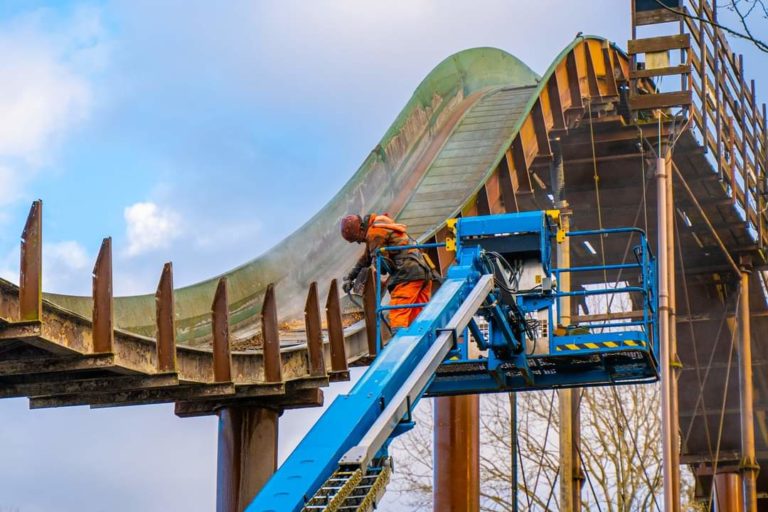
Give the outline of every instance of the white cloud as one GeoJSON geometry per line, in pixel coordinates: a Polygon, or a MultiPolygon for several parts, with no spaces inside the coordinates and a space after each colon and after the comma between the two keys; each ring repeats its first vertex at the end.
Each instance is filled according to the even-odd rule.
{"type": "Polygon", "coordinates": [[[88,82],[57,60],[57,56],[44,46],[31,41],[20,41],[12,36],[0,37],[0,156],[19,158],[36,163],[45,160],[47,148],[54,138],[74,123],[86,117],[92,102],[88,82]]]}
{"type": "MultiPolygon", "coordinates": [[[[50,292],[74,294],[91,294],[91,267],[95,260],[79,242],[69,240],[57,242],[46,241],[43,245],[43,287],[46,292],[50,292]]],[[[20,248],[18,244],[0,258],[0,277],[14,283],[19,283],[20,248]]]]}
{"type": "MultiPolygon", "coordinates": [[[[21,191],[18,174],[11,168],[0,164],[0,190],[3,192],[0,195],[0,205],[5,205],[10,203],[19,197],[21,191]]],[[[2,121],[0,121],[0,125],[2,125],[2,121]]]]}
{"type": "Polygon", "coordinates": [[[43,246],[43,284],[45,291],[74,294],[91,294],[91,270],[94,260],[80,243],[73,241],[62,241],[60,242],[46,242],[43,246]]]}
{"type": "Polygon", "coordinates": [[[38,9],[10,19],[0,24],[0,182],[3,192],[2,203],[7,204],[21,198],[25,185],[45,166],[51,164],[62,139],[91,114],[93,103],[92,86],[89,75],[106,62],[105,49],[99,12],[92,9],[75,9],[67,20],[59,20],[48,10],[38,9]]]}
{"type": "Polygon", "coordinates": [[[169,247],[171,241],[179,236],[181,229],[181,218],[176,212],[168,208],[162,209],[152,202],[139,202],[125,208],[124,213],[128,243],[127,252],[128,256],[134,256],[155,250],[169,247]]]}
{"type": "Polygon", "coordinates": [[[80,270],[88,267],[92,262],[85,249],[81,244],[75,241],[65,241],[61,242],[46,243],[43,248],[44,263],[53,264],[52,271],[56,264],[67,269],[80,270]]]}

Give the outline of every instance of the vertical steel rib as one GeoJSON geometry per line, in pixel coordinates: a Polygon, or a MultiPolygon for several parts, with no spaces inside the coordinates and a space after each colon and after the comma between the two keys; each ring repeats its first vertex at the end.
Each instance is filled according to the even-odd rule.
{"type": "Polygon", "coordinates": [[[212,323],[214,382],[232,382],[232,365],[230,343],[228,297],[227,281],[226,277],[222,277],[218,282],[212,305],[212,323]]]}
{"type": "Polygon", "coordinates": [[[264,367],[264,381],[268,383],[278,383],[282,381],[282,365],[281,361],[279,331],[276,301],[274,288],[274,284],[269,284],[266,291],[261,312],[262,343],[262,347],[264,367]]]}
{"type": "Polygon", "coordinates": [[[168,262],[164,266],[155,296],[156,306],[157,340],[157,372],[176,372],[176,344],[174,291],[172,269],[172,263],[168,262]]]}
{"type": "Polygon", "coordinates": [[[313,281],[310,285],[305,305],[304,313],[308,355],[309,369],[310,376],[325,376],[326,374],[324,357],[323,352],[323,341],[321,317],[319,303],[317,283],[313,281]]]}
{"type": "Polygon", "coordinates": [[[42,200],[36,200],[32,205],[22,234],[20,256],[19,317],[21,321],[39,321],[42,317],[42,200]]]}
{"type": "Polygon", "coordinates": [[[93,271],[92,289],[93,293],[93,353],[109,353],[113,351],[114,334],[113,287],[112,249],[111,238],[104,238],[93,271]]]}
{"type": "Polygon", "coordinates": [[[331,283],[328,294],[326,304],[327,325],[328,331],[331,361],[331,371],[334,373],[343,373],[348,371],[345,345],[337,281],[335,278],[331,283]]]}

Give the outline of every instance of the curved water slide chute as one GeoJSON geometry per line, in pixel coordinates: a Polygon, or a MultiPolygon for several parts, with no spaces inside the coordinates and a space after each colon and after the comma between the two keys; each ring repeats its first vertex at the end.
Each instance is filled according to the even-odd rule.
{"type": "MultiPolygon", "coordinates": [[[[318,386],[333,362],[327,343],[332,333],[315,337],[325,344],[323,364],[311,366],[304,329],[289,321],[301,317],[310,284],[317,281],[316,296],[324,297],[332,279],[342,276],[358,256],[359,249],[341,240],[337,221],[347,212],[387,212],[409,226],[410,233],[423,242],[443,240],[446,220],[453,217],[551,208],[548,168],[554,154],[549,142],[581,124],[586,112],[612,113],[612,126],[622,126],[620,89],[628,80],[628,57],[604,38],[580,36],[565,48],[541,77],[512,55],[495,48],[479,48],[463,51],[444,60],[426,77],[385,135],[344,187],[304,225],[268,252],[222,275],[169,292],[170,274],[163,280],[164,294],[113,298],[114,344],[108,347],[113,358],[103,363],[108,370],[132,374],[175,374],[186,387],[224,382],[230,387],[184,394],[156,393],[157,401],[236,398],[252,395],[286,394],[285,384],[319,377],[318,386]],[[231,346],[246,348],[232,353],[227,370],[216,378],[211,348],[213,319],[211,312],[214,297],[226,297],[224,311],[231,346]],[[164,314],[174,355],[169,364],[160,364],[158,332],[164,314]],[[262,333],[262,318],[277,318],[281,333],[271,321],[268,332],[262,333]],[[216,293],[222,277],[226,278],[226,294],[216,293]],[[280,368],[264,371],[270,361],[280,368]]],[[[43,293],[40,327],[30,334],[43,349],[53,348],[66,354],[89,356],[98,353],[91,324],[95,301],[90,297],[43,293]],[[70,333],[57,328],[68,324],[70,333]]],[[[360,322],[344,327],[342,357],[352,363],[369,355],[364,326],[360,322]]],[[[38,393],[31,406],[80,404],[143,403],[142,396],[109,395],[94,403],[94,394],[81,396],[74,392],[65,400],[48,399],[38,393]]],[[[11,321],[19,318],[19,292],[6,282],[0,315],[11,321]]],[[[451,262],[442,250],[431,255],[444,268],[451,262]]]]}

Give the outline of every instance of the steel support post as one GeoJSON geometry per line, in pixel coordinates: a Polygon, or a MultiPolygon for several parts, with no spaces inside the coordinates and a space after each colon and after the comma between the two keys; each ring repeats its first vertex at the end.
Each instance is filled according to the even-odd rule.
{"type": "Polygon", "coordinates": [[[716,504],[715,512],[742,512],[744,509],[742,495],[742,489],[741,476],[737,473],[728,472],[730,473],[721,473],[714,476],[713,486],[715,484],[716,504]]]}
{"type": "Polygon", "coordinates": [[[749,281],[750,267],[745,265],[741,272],[738,322],[739,338],[739,381],[740,403],[741,443],[741,456],[740,467],[743,489],[743,500],[746,512],[757,512],[757,495],[756,480],[759,467],[757,463],[755,451],[753,396],[750,313],[749,294],[749,281]]]}
{"type": "MultiPolygon", "coordinates": [[[[580,417],[578,403],[580,389],[561,389],[558,393],[559,403],[560,427],[559,436],[560,466],[561,470],[560,481],[560,502],[561,510],[569,512],[579,512],[581,508],[581,488],[582,478],[579,453],[580,433],[580,417]]],[[[564,241],[557,245],[557,268],[570,268],[570,240],[567,236],[564,241]]],[[[571,323],[571,301],[569,297],[562,297],[559,302],[561,325],[566,326],[571,323]]],[[[561,199],[557,204],[560,214],[561,228],[567,232],[570,226],[570,214],[567,201],[561,199]]],[[[558,289],[562,291],[571,291],[570,274],[566,272],[559,275],[558,289]]]]}
{"type": "Polygon", "coordinates": [[[509,393],[510,411],[510,455],[511,465],[510,484],[511,494],[512,512],[519,512],[518,495],[518,453],[517,422],[517,398],[515,393],[509,393]]]}
{"type": "Polygon", "coordinates": [[[479,487],[479,395],[467,395],[462,396],[435,398],[434,403],[434,466],[433,509],[436,512],[480,512],[479,487]]]}
{"type": "Polygon", "coordinates": [[[669,260],[667,254],[669,228],[667,203],[669,172],[668,163],[665,159],[665,149],[660,147],[656,165],[657,219],[658,265],[659,285],[658,289],[659,311],[659,331],[661,381],[662,453],[664,512],[672,512],[676,510],[675,503],[679,503],[679,495],[675,495],[675,472],[673,452],[673,433],[675,422],[672,416],[672,394],[675,381],[672,371],[672,356],[670,344],[669,287],[669,260]]]}
{"type": "Polygon", "coordinates": [[[229,407],[219,410],[219,425],[217,483],[217,512],[242,512],[276,470],[277,466],[278,412],[272,409],[248,407],[229,407]]]}
{"type": "Polygon", "coordinates": [[[664,159],[667,192],[666,199],[667,240],[665,257],[667,261],[668,310],[669,342],[669,362],[671,371],[670,394],[669,400],[670,408],[671,428],[669,432],[671,449],[671,464],[674,502],[673,500],[673,512],[680,512],[680,445],[678,383],[681,366],[677,352],[676,305],[676,280],[675,273],[676,251],[675,227],[676,217],[674,205],[673,170],[671,148],[664,159]]]}

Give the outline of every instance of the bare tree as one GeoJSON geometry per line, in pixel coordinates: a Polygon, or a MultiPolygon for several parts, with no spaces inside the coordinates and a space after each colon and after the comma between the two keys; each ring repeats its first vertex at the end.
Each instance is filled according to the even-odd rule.
{"type": "Polygon", "coordinates": [[[764,21],[768,19],[768,10],[765,4],[765,0],[731,0],[723,3],[717,8],[724,8],[733,12],[737,16],[741,29],[736,29],[712,20],[700,17],[689,12],[671,8],[666,5],[660,0],[655,0],[661,9],[673,12],[681,16],[703,22],[719,29],[735,37],[749,41],[762,52],[768,53],[768,42],[754,36],[755,32],[765,31],[765,25],[764,21]]]}
{"type": "MultiPolygon", "coordinates": [[[[639,385],[614,388],[591,388],[582,391],[580,410],[582,425],[581,456],[585,478],[583,490],[583,509],[619,512],[660,510],[662,480],[658,385],[639,385]]],[[[559,467],[557,398],[553,391],[521,393],[517,394],[518,414],[517,438],[519,449],[517,462],[519,510],[559,511],[558,472],[559,467]]],[[[481,481],[481,510],[488,511],[512,511],[512,460],[510,454],[514,432],[510,420],[510,402],[506,394],[486,395],[481,400],[481,442],[480,459],[481,481]]],[[[410,510],[432,510],[432,409],[430,401],[424,400],[416,412],[417,426],[413,431],[397,440],[393,446],[396,468],[390,490],[399,493],[401,502],[407,504],[410,510]]],[[[683,510],[703,510],[692,500],[693,488],[691,475],[684,470],[683,489],[683,510]]]]}

